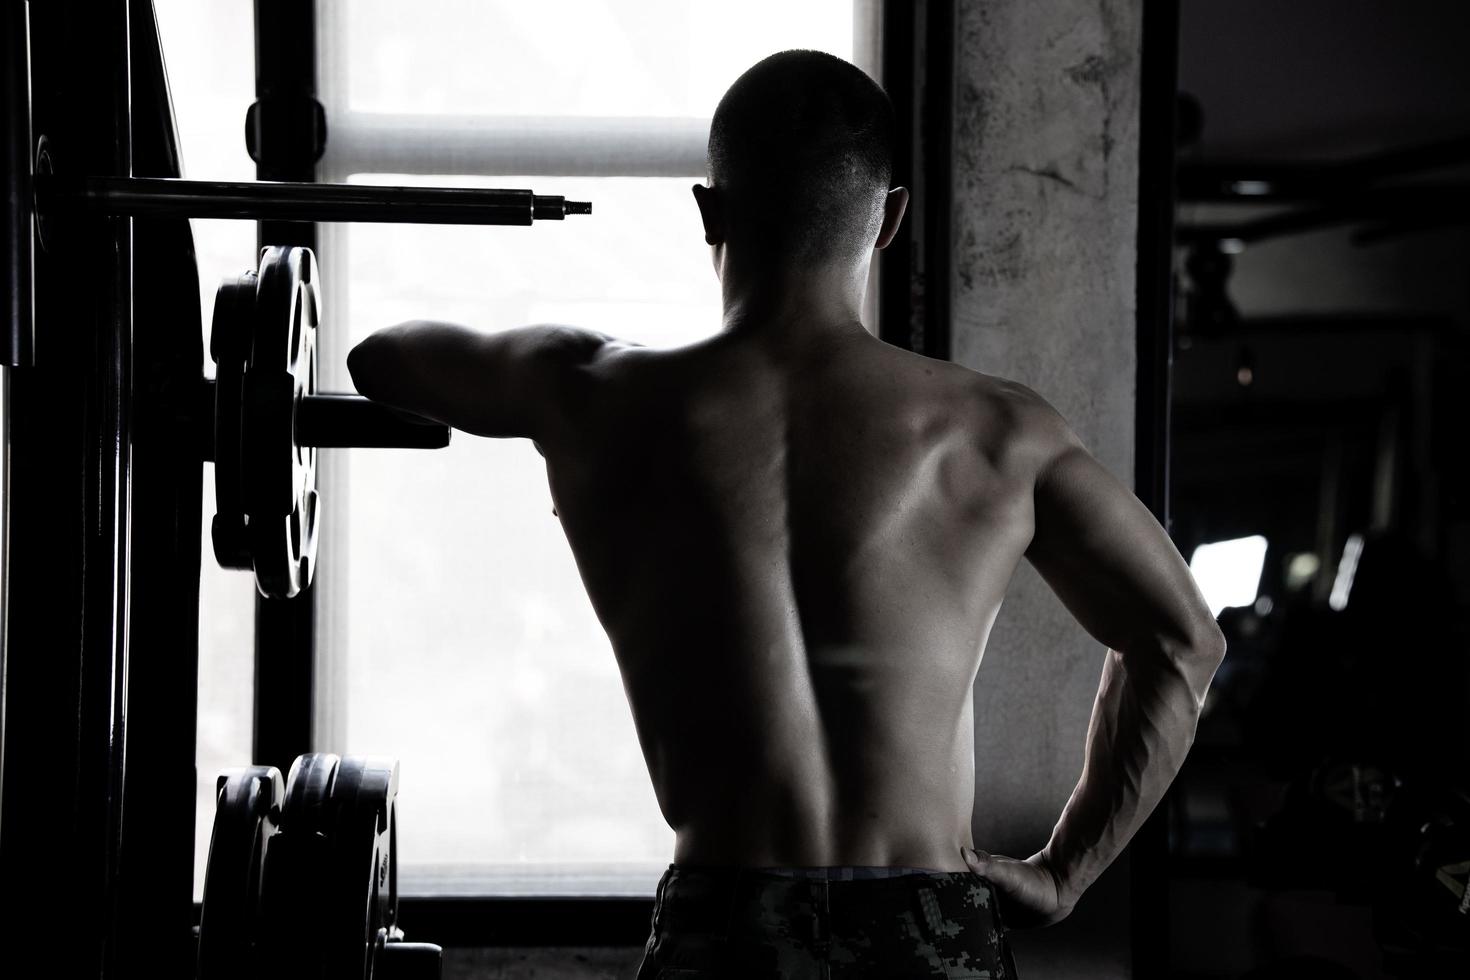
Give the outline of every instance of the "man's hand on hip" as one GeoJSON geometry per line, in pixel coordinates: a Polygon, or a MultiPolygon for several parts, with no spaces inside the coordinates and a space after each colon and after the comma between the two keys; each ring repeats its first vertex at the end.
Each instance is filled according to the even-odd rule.
{"type": "Polygon", "coordinates": [[[970,869],[992,881],[1001,899],[1001,917],[1007,928],[1035,928],[1054,924],[1066,918],[1073,907],[1062,903],[1058,878],[1039,853],[1024,860],[962,848],[962,853],[970,869]]]}

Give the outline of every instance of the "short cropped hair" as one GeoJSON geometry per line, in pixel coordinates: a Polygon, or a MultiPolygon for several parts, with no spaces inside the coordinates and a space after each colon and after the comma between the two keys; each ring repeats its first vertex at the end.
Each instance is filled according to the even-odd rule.
{"type": "Polygon", "coordinates": [[[881,221],[882,201],[873,192],[887,190],[892,177],[894,121],[892,105],[882,88],[857,67],[833,55],[811,50],[787,50],[765,58],[740,76],[723,96],[712,118],[708,146],[708,165],[712,186],[725,189],[733,207],[727,221],[756,234],[766,248],[794,258],[815,259],[858,254],[881,221]]]}

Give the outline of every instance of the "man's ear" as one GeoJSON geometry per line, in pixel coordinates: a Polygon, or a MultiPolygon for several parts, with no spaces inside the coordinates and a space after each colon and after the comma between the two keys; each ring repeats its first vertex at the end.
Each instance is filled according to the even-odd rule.
{"type": "Polygon", "coordinates": [[[700,184],[694,184],[692,190],[700,212],[705,232],[705,240],[708,245],[714,246],[724,243],[725,231],[720,195],[716,189],[700,184]]]}
{"type": "Polygon", "coordinates": [[[886,248],[891,242],[898,230],[910,199],[909,191],[903,187],[897,187],[889,191],[885,199],[883,220],[874,248],[879,249],[886,248]]]}

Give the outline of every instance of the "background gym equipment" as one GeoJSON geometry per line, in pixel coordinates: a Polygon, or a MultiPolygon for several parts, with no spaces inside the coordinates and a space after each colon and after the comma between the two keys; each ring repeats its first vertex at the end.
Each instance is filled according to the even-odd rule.
{"type": "Polygon", "coordinates": [[[404,942],[399,928],[396,865],[396,803],[399,767],[395,760],[316,753],[297,757],[284,786],[277,768],[257,766],[226,770],[217,781],[217,804],[199,929],[198,980],[254,977],[279,972],[302,978],[356,978],[431,980],[439,976],[441,949],[436,945],[404,942]]]}

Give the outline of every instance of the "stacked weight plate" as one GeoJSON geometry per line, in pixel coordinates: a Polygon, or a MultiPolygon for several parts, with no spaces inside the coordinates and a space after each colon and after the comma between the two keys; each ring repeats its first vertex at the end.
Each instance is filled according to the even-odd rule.
{"type": "Polygon", "coordinates": [[[438,946],[404,943],[397,925],[396,854],[396,802],[399,768],[394,760],[317,753],[298,757],[284,786],[276,769],[254,766],[221,775],[201,919],[198,975],[201,980],[282,975],[307,978],[438,978],[440,955],[438,946]]]}

